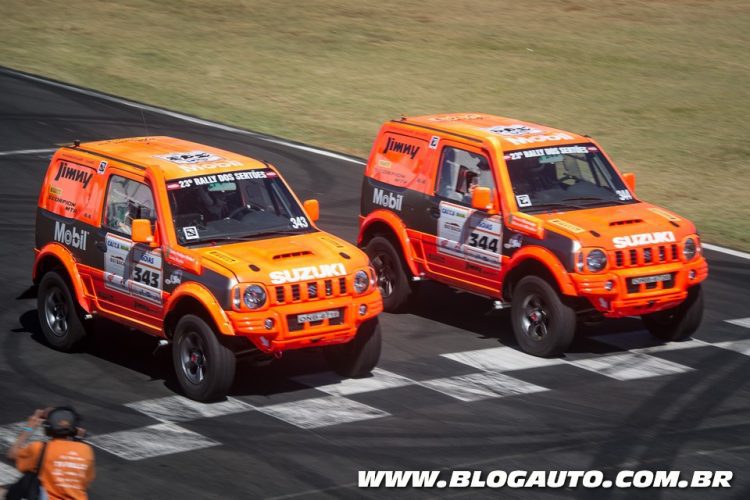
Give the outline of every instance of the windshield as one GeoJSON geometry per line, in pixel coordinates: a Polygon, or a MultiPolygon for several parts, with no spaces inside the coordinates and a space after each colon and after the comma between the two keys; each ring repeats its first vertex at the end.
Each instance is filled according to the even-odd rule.
{"type": "Polygon", "coordinates": [[[281,234],[294,234],[315,231],[304,212],[276,173],[270,169],[257,169],[181,179],[167,182],[167,189],[177,238],[181,245],[188,245],[211,242],[250,239],[281,234]]]}
{"type": "Polygon", "coordinates": [[[635,203],[632,195],[622,180],[597,147],[591,144],[576,145],[531,149],[506,153],[505,158],[515,197],[519,208],[522,212],[531,213],[553,209],[557,210],[576,209],[619,204],[635,203]]]}

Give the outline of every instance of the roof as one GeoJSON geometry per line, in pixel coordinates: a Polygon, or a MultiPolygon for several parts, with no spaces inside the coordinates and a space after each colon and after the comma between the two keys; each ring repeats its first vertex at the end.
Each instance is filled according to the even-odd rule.
{"type": "Polygon", "coordinates": [[[542,125],[510,118],[481,113],[452,113],[420,116],[403,118],[400,122],[444,131],[455,135],[466,136],[482,140],[494,136],[501,140],[504,150],[523,149],[546,143],[566,143],[589,142],[588,138],[574,133],[542,125]]]}
{"type": "Polygon", "coordinates": [[[102,141],[83,143],[77,149],[94,153],[108,158],[142,166],[160,169],[167,180],[194,176],[209,173],[218,173],[263,168],[268,167],[265,163],[246,156],[190,141],[163,136],[114,139],[102,141]]]}

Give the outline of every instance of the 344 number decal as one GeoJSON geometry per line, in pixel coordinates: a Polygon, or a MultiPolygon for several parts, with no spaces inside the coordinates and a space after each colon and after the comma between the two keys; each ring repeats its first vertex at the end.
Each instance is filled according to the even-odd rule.
{"type": "Polygon", "coordinates": [[[160,273],[142,268],[143,267],[135,266],[133,273],[133,279],[136,281],[152,287],[158,288],[160,280],[160,273]]]}
{"type": "Polygon", "coordinates": [[[485,235],[481,235],[477,233],[472,232],[469,236],[469,246],[480,248],[484,250],[488,250],[494,253],[498,253],[499,242],[498,238],[485,235]]]}

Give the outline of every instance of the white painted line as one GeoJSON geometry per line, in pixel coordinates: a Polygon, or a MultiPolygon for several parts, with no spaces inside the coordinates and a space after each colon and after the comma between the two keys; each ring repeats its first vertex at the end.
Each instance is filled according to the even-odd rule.
{"type": "Polygon", "coordinates": [[[644,354],[636,353],[624,353],[602,356],[595,358],[584,359],[568,362],[573,365],[620,381],[646,378],[681,373],[694,370],[693,368],[644,354]]]}
{"type": "Polygon", "coordinates": [[[718,252],[723,253],[737,257],[746,259],[750,259],[750,253],[748,253],[723,247],[720,246],[702,242],[702,246],[707,249],[718,252]]]}
{"type": "Polygon", "coordinates": [[[4,151],[0,151],[0,156],[11,156],[33,154],[52,153],[57,150],[53,148],[54,149],[34,149],[18,150],[4,151]]]}
{"type": "Polygon", "coordinates": [[[16,468],[10,465],[0,462],[0,485],[9,485],[14,483],[20,478],[21,474],[16,468]]]}
{"type": "Polygon", "coordinates": [[[634,353],[647,353],[689,349],[693,348],[704,347],[708,345],[704,342],[694,339],[678,342],[671,342],[665,343],[645,331],[630,332],[597,336],[590,337],[593,340],[598,341],[614,347],[634,353]]]}
{"type": "Polygon", "coordinates": [[[471,366],[480,370],[502,372],[550,366],[562,364],[566,361],[559,358],[541,358],[527,354],[509,347],[498,347],[478,350],[444,354],[442,356],[455,361],[471,366]]]}
{"type": "Polygon", "coordinates": [[[261,407],[257,410],[303,429],[311,429],[389,416],[389,413],[340,396],[328,396],[326,397],[316,398],[261,407]]]}
{"type": "Polygon", "coordinates": [[[115,455],[125,460],[133,461],[177,453],[196,450],[219,445],[220,443],[199,434],[170,423],[163,423],[137,429],[95,436],[87,440],[90,444],[115,455]]]}
{"type": "Polygon", "coordinates": [[[750,328],[750,318],[740,318],[742,319],[726,320],[727,323],[747,328],[750,328]]]}
{"type": "Polygon", "coordinates": [[[508,376],[498,372],[486,372],[431,380],[420,382],[420,385],[439,392],[464,402],[469,402],[487,399],[547,391],[549,389],[508,376]]]}
{"type": "Polygon", "coordinates": [[[366,163],[355,158],[305,145],[293,143],[282,139],[276,138],[207,120],[149,105],[140,103],[63,83],[57,82],[7,69],[0,69],[0,73],[4,73],[65,90],[134,108],[213,128],[254,137],[272,143],[295,149],[301,150],[357,164],[363,165],[366,163]]]}
{"type": "Polygon", "coordinates": [[[372,370],[372,377],[356,379],[345,378],[333,372],[322,372],[291,378],[295,381],[332,395],[343,396],[411,385],[417,382],[394,373],[382,369],[376,368],[372,370]]]}
{"type": "Polygon", "coordinates": [[[720,342],[712,344],[713,346],[737,352],[744,355],[750,356],[750,339],[744,339],[746,340],[720,342]]]}
{"type": "Polygon", "coordinates": [[[207,404],[194,401],[181,396],[171,396],[162,398],[129,403],[124,405],[162,422],[183,422],[203,418],[217,417],[237,413],[251,411],[256,409],[251,405],[229,397],[226,401],[207,404]]]}

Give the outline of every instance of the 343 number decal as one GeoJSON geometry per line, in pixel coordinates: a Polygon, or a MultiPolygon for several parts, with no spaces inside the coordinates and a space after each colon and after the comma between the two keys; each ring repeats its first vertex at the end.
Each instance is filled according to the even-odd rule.
{"type": "Polygon", "coordinates": [[[476,247],[484,250],[488,250],[494,253],[498,253],[499,242],[498,238],[485,235],[481,235],[477,233],[472,232],[469,236],[469,246],[476,247]]]}
{"type": "Polygon", "coordinates": [[[309,224],[306,218],[301,216],[302,217],[294,217],[290,218],[290,222],[292,226],[294,229],[307,228],[309,227],[309,224]]]}
{"type": "Polygon", "coordinates": [[[136,266],[133,271],[133,279],[136,281],[155,288],[159,288],[160,277],[160,273],[142,268],[143,267],[136,266]]]}

